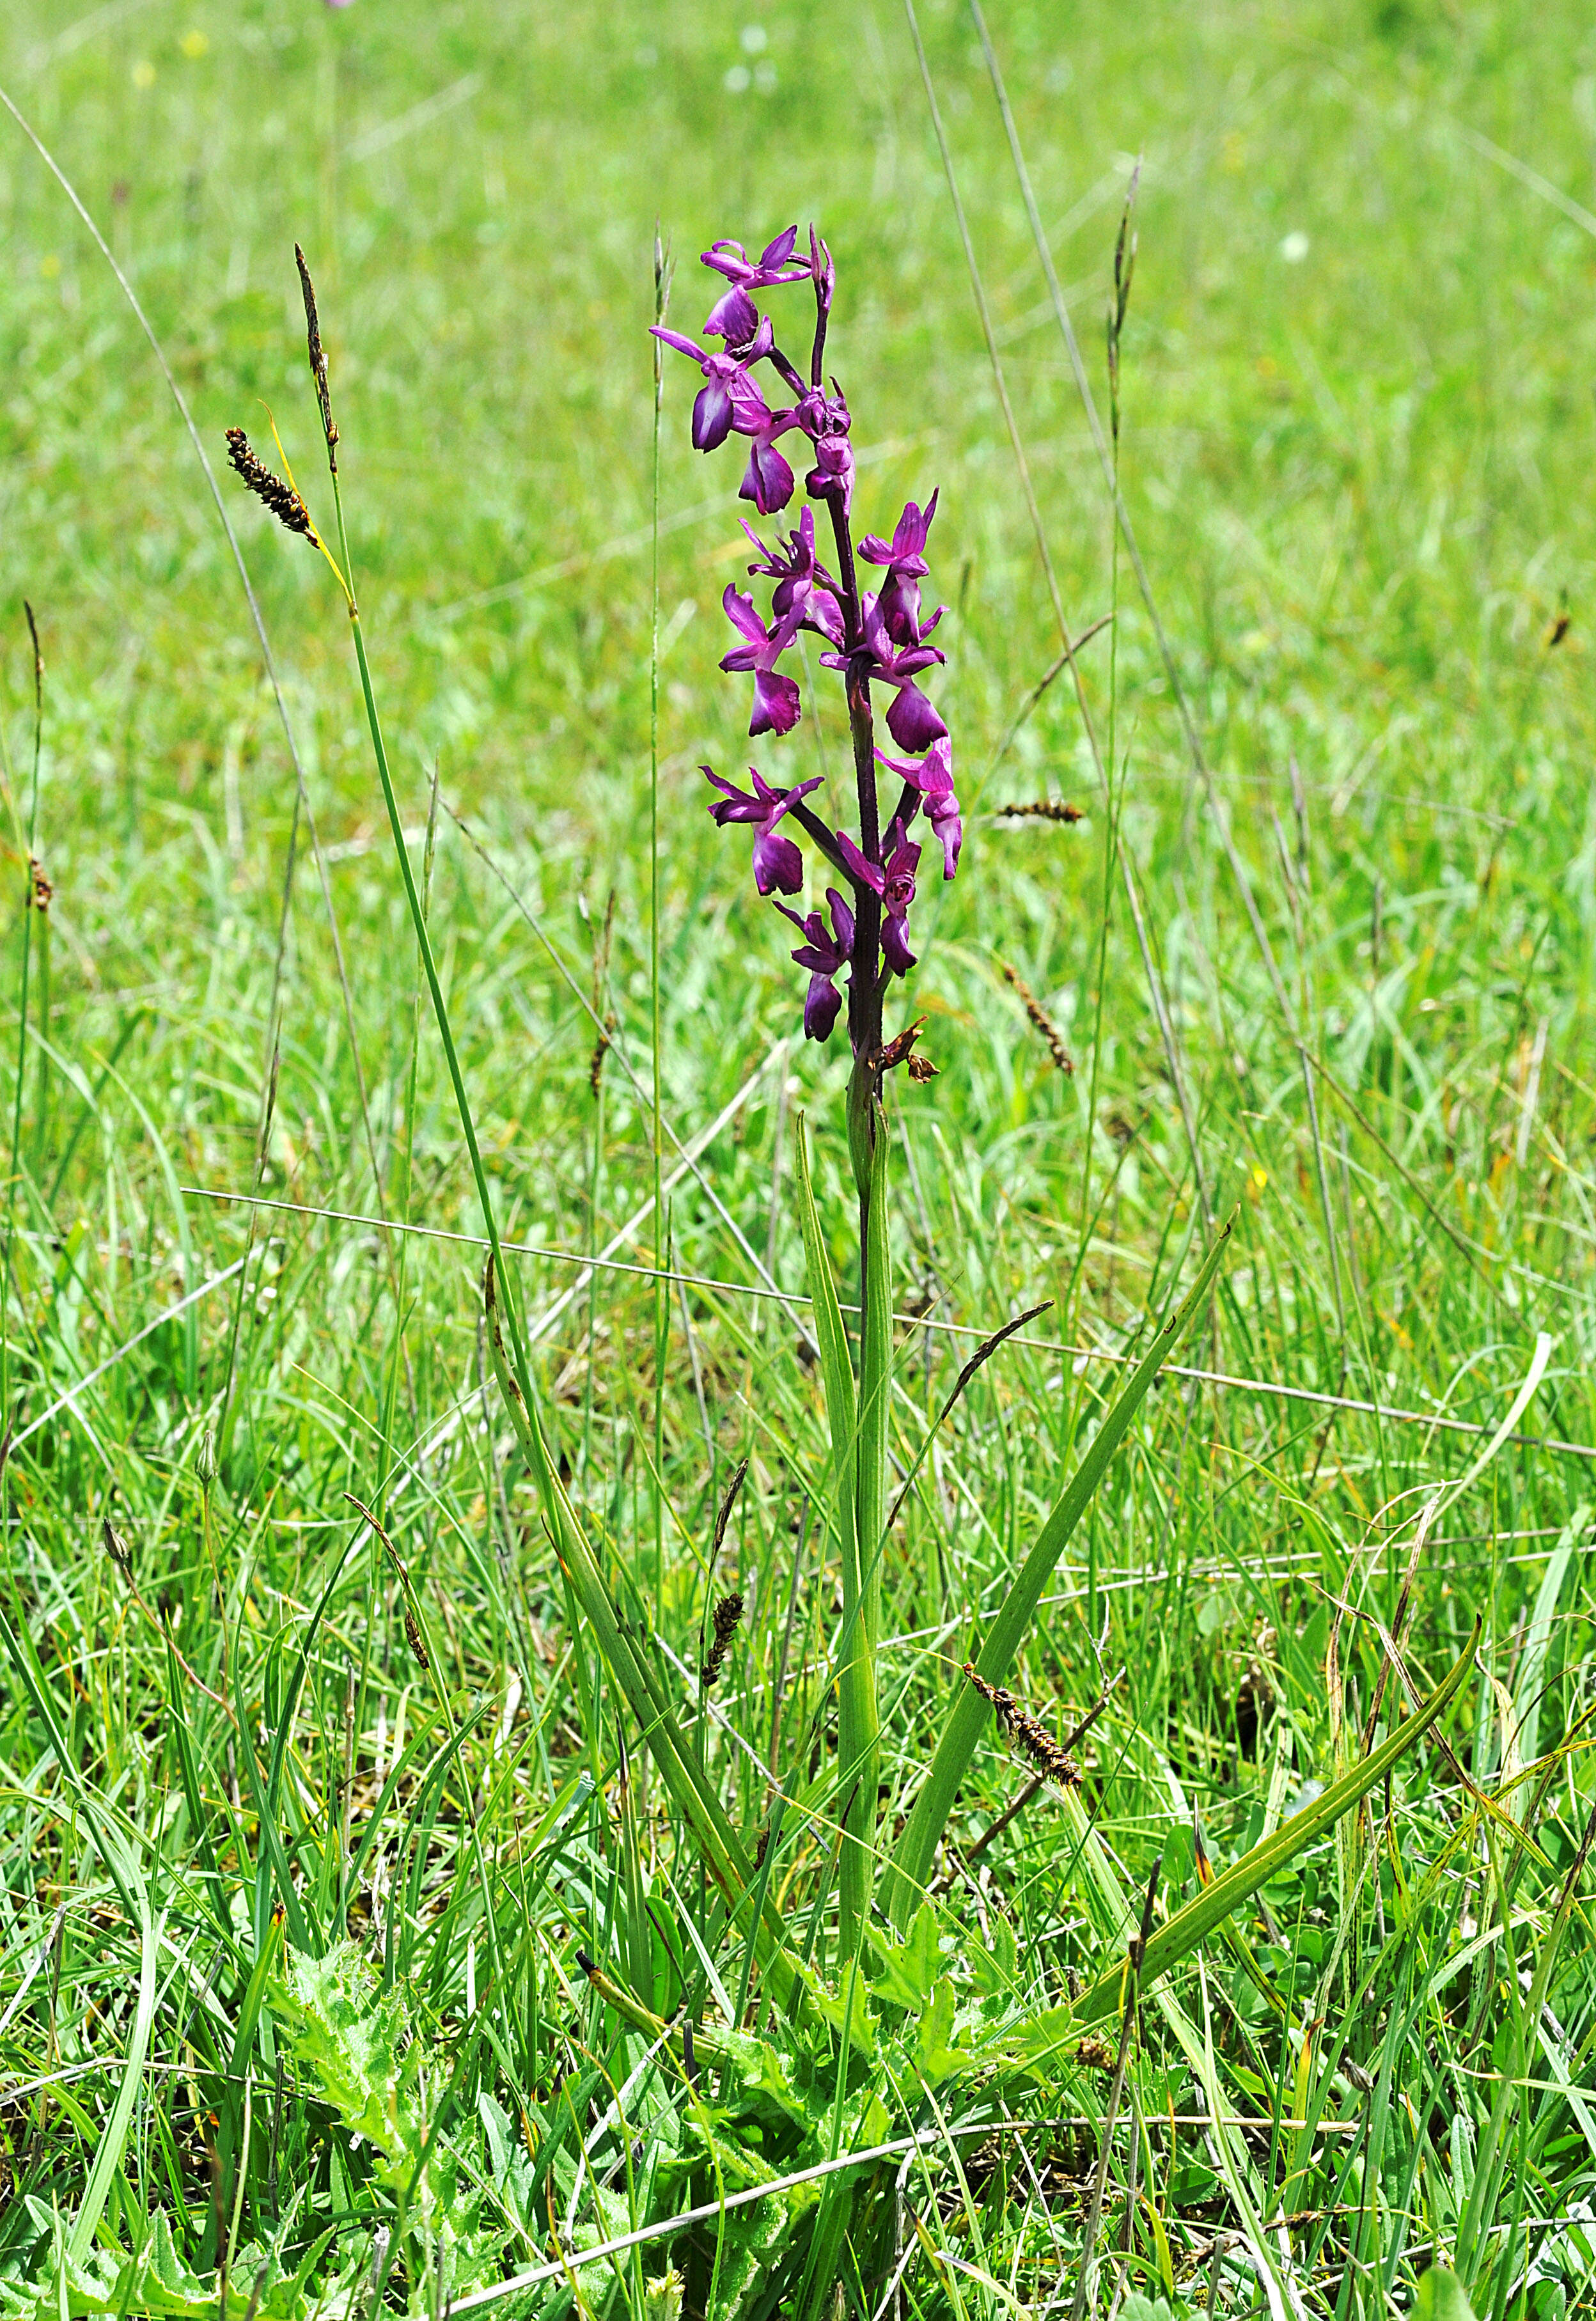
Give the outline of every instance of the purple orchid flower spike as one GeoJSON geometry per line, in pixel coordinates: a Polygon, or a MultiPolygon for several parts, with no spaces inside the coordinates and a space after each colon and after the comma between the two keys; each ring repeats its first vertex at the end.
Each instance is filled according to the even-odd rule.
{"type": "Polygon", "coordinates": [[[849,402],[825,362],[838,280],[829,248],[811,223],[803,252],[790,227],[751,259],[742,242],[717,239],[702,257],[725,285],[698,339],[658,327],[657,336],[698,364],[703,383],[693,407],[693,443],[707,451],[737,435],[749,446],[739,496],[764,517],[778,514],[798,492],[781,440],[797,430],[812,448],[798,523],[768,541],[744,519],[753,557],[748,574],[770,587],[768,605],[730,585],[722,600],[736,635],[720,667],[754,679],[750,733],[789,734],[802,714],[799,686],[781,669],[782,657],[805,631],[819,638],[821,666],[843,676],[856,809],[846,815],[853,835],[822,824],[804,804],[816,781],[777,788],[753,770],[752,791],[737,790],[711,771],[716,823],[752,824],[755,883],[762,896],[797,897],[804,877],[803,837],[844,877],[845,893],[827,888],[829,912],[778,906],[803,940],[791,957],[809,976],[804,1007],[805,1035],[824,1042],[844,1015],[854,1063],[849,1097],[850,1147],[863,1206],[885,1074],[908,1058],[914,1033],[885,1037],[882,998],[891,981],[917,965],[907,930],[924,847],[907,833],[923,811],[947,881],[959,870],[963,832],[947,724],[918,681],[947,656],[931,638],[947,608],[922,611],[929,538],[940,496],[904,505],[889,536],[870,532],[856,542],[851,517],[856,475],[849,402]],[[807,280],[816,307],[806,375],[755,302],[766,289],[807,280]],[[864,567],[875,567],[875,593],[863,592],[864,567]],[[898,776],[895,806],[880,787],[898,776]],[[816,554],[824,524],[829,568],[816,554]]]}
{"type": "Polygon", "coordinates": [[[756,426],[770,416],[759,390],[746,375],[748,365],[771,354],[774,336],[768,318],[757,319],[757,328],[748,343],[721,354],[706,350],[690,338],[661,326],[654,326],[650,333],[699,364],[706,384],[694,401],[692,439],[694,448],[703,452],[716,449],[736,427],[740,407],[756,426]]]}
{"type": "Polygon", "coordinates": [[[889,544],[872,533],[860,542],[858,552],[862,560],[889,569],[877,601],[883,624],[896,644],[916,646],[936,624],[944,608],[941,607],[921,626],[919,582],[927,576],[929,569],[924,553],[939,495],[935,491],[923,513],[915,502],[907,504],[889,544]]]}
{"type": "Polygon", "coordinates": [[[907,841],[901,823],[895,818],[886,834],[884,864],[871,863],[844,832],[837,834],[838,848],[851,876],[880,897],[882,906],[881,950],[891,971],[904,977],[917,961],[906,941],[907,913],[915,898],[915,874],[922,852],[919,846],[907,841]]]}
{"type": "Polygon", "coordinates": [[[753,291],[807,279],[811,271],[809,261],[792,258],[797,238],[796,224],[769,243],[757,262],[750,261],[742,244],[722,239],[702,254],[701,262],[725,277],[730,286],[712,309],[705,323],[703,336],[722,338],[737,346],[753,337],[760,318],[750,294],[753,291]]]}
{"type": "Polygon", "coordinates": [[[775,827],[790,807],[820,785],[820,776],[788,789],[769,787],[755,768],[749,768],[754,793],[742,792],[707,765],[700,769],[711,784],[725,794],[708,808],[718,825],[749,822],[755,825],[752,862],[756,888],[762,897],[775,891],[789,894],[799,893],[803,881],[803,858],[795,842],[775,827]]]}
{"type": "Polygon", "coordinates": [[[798,724],[802,708],[798,683],[777,669],[776,661],[791,644],[800,625],[800,616],[792,611],[767,630],[749,596],[729,583],[723,595],[723,606],[729,620],[748,642],[724,655],[719,667],[729,673],[752,672],[754,677],[754,699],[750,728],[751,738],[767,731],[784,735],[798,724]]]}
{"type": "Polygon", "coordinates": [[[805,1004],[804,1021],[806,1037],[821,1042],[829,1038],[843,1001],[834,979],[853,956],[855,930],[854,916],[842,896],[834,889],[826,890],[833,928],[828,932],[822,913],[816,909],[804,917],[780,902],[775,906],[786,915],[806,939],[790,955],[796,963],[811,970],[805,1004]]]}
{"type": "Polygon", "coordinates": [[[956,874],[962,837],[962,813],[953,785],[951,739],[945,734],[935,741],[924,760],[898,761],[878,749],[875,753],[878,762],[919,793],[919,802],[944,851],[944,880],[951,880],[956,874]]]}
{"type": "Polygon", "coordinates": [[[796,611],[802,624],[813,627],[840,649],[844,640],[844,618],[836,586],[816,560],[813,508],[804,507],[798,529],[772,553],[744,519],[742,525],[761,560],[748,567],[750,575],[770,577],[778,583],[772,593],[772,613],[779,621],[796,611]]]}

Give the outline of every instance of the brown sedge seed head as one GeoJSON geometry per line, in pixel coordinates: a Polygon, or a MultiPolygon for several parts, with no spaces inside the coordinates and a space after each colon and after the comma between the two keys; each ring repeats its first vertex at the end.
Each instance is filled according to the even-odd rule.
{"type": "Polygon", "coordinates": [[[244,430],[236,427],[226,430],[229,462],[249,488],[290,532],[305,537],[319,550],[322,544],[303,498],[292,486],[265,467],[250,444],[244,430]]]}
{"type": "Polygon", "coordinates": [[[716,1602],[712,1617],[712,1638],[707,1656],[701,1669],[701,1680],[706,1688],[712,1688],[717,1680],[735,1630],[743,1616],[745,1601],[741,1591],[734,1591],[716,1602]]]}
{"type": "Polygon", "coordinates": [[[294,250],[300,278],[306,320],[308,359],[318,402],[328,453],[330,472],[337,474],[335,446],[341,438],[331,410],[327,365],[320,332],[315,293],[303,250],[296,242],[294,250]]]}
{"type": "Polygon", "coordinates": [[[971,1662],[964,1663],[962,1673],[992,1707],[999,1723],[1012,1743],[1044,1778],[1065,1789],[1080,1786],[1080,1769],[1060,1743],[1008,1688],[992,1685],[979,1674],[971,1662]]]}

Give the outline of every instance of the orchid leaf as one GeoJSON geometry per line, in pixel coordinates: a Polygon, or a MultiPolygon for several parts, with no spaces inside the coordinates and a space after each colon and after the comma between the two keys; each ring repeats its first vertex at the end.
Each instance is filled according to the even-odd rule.
{"type": "MultiPolygon", "coordinates": [[[[974,1661],[979,1671],[991,1685],[1003,1683],[1057,1564],[1142,1403],[1214,1281],[1232,1227],[1227,1222],[1209,1252],[1190,1289],[1161,1325],[1057,1501],[999,1607],[974,1661]]],[[[988,1707],[973,1688],[962,1684],[951,1707],[935,1757],[897,1848],[885,1900],[892,1923],[901,1929],[917,1905],[960,1786],[990,1719],[988,1707]]]]}

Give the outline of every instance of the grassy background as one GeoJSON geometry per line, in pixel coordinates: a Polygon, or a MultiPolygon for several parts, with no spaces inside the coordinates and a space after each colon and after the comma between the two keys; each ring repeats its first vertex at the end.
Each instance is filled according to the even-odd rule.
{"type": "MultiPolygon", "coordinates": [[[[658,214],[679,258],[673,320],[702,314],[697,250],[816,215],[839,261],[834,353],[866,456],[864,526],[888,530],[903,497],[943,493],[933,541],[950,663],[940,684],[971,820],[959,882],[917,907],[914,998],[942,1076],[904,1096],[900,1302],[979,1331],[1051,1296],[1054,1313],[987,1371],[906,1512],[890,1590],[889,1777],[913,1789],[971,1618],[1054,1491],[1110,1373],[1048,1347],[1122,1349],[1188,1261],[1199,1223],[1191,1153],[1067,687],[1053,686],[1001,758],[999,745],[1057,650],[1053,625],[905,23],[889,7],[387,9],[16,1],[0,27],[0,77],[70,177],[137,287],[218,466],[225,427],[274,414],[318,507],[294,240],[321,290],[353,547],[390,747],[418,834],[430,781],[471,821],[502,881],[442,815],[431,876],[435,939],[507,1233],[565,1255],[523,1261],[534,1315],[572,1286],[570,1256],[648,1260],[649,1125],[613,1059],[595,1098],[593,1025],[549,945],[647,1081],[651,242],[658,214]],[[1055,1070],[1001,970],[1031,987],[1078,1063],[1055,1070]],[[1086,819],[1006,824],[997,808],[1044,794],[1086,819]]],[[[1216,1214],[1240,1205],[1226,1285],[1190,1356],[1198,1368],[1494,1426],[1543,1332],[1554,1341],[1525,1432],[1590,1444],[1595,1065],[1589,617],[1596,44],[1573,12],[1155,8],[1079,21],[999,0],[990,18],[1054,253],[1101,394],[1100,327],[1113,235],[1131,157],[1143,155],[1139,257],[1126,346],[1124,487],[1208,763],[1320,1079],[1317,1151],[1302,1075],[1149,629],[1121,569],[1115,729],[1126,779],[1120,835],[1143,898],[1216,1214]]],[[[349,1531],[343,1495],[387,1492],[457,1698],[519,1736],[489,1845],[547,1807],[570,1755],[608,1786],[614,1710],[566,1633],[565,1610],[483,1399],[475,1251],[415,1238],[401,1275],[369,1218],[380,1204],[432,1228],[479,1230],[375,790],[342,620],[326,570],[230,498],[284,680],[342,942],[369,1135],[314,866],[301,854],[283,950],[280,1058],[260,1218],[184,1188],[248,1192],[256,1171],[294,777],[214,510],[141,335],[112,278],[29,147],[0,138],[0,699],[19,900],[34,731],[23,597],[36,607],[47,660],[36,849],[55,887],[43,1012],[35,929],[8,1332],[10,1392],[30,1420],[156,1323],[9,1465],[11,1617],[28,1625],[65,1714],[83,1779],[115,1798],[178,1880],[181,1964],[111,2222],[134,2241],[160,2207],[195,2262],[217,2253],[200,2101],[193,1979],[236,2024],[248,1955],[174,1806],[173,1667],[152,1607],[164,1597],[187,1665],[269,1728],[285,1710],[282,1670],[349,1531]],[[221,1470],[203,1522],[196,1457],[237,1363],[221,1470]],[[108,1516],[129,1543],[137,1594],[99,1550],[108,1516]]],[[[1038,1623],[1023,1672],[1060,1722],[1128,1671],[1100,1728],[1101,1818],[1130,1874],[1191,1875],[1189,1807],[1227,1857],[1339,1746],[1325,1660],[1336,1601],[1391,1621],[1417,1508],[1480,1444],[1400,1421],[1170,1381],[1038,1623]]],[[[743,684],[721,678],[719,592],[741,576],[734,451],[700,462],[687,445],[687,366],[668,372],[660,609],[665,1088],[686,1139],[763,1068],[704,1164],[720,1207],[689,1178],[672,1202],[680,1267],[718,1282],[802,1281],[786,1185],[797,1112],[809,1115],[839,1265],[846,1264],[838,1058],[790,1039],[801,990],[697,766],[743,763],[743,684]]],[[[820,1456],[806,1363],[781,1309],[706,1288],[675,1304],[664,1382],[665,1500],[652,1478],[655,1343],[647,1283],[620,1273],[577,1294],[541,1347],[583,1498],[690,1662],[712,1506],[732,1461],[756,1463],[730,1539],[750,1606],[730,1716],[763,1752],[799,1511],[820,1456]]],[[[1321,2219],[1293,2241],[1303,2294],[1376,2307],[1418,2255],[1451,2252],[1509,2001],[1447,1964],[1492,1913],[1478,1827],[1418,1776],[1394,1825],[1386,1889],[1350,1902],[1346,1849],[1324,1848],[1257,1939],[1280,1937],[1301,2015],[1378,2061],[1391,2016],[1350,2002],[1417,1863],[1459,1868],[1419,1941],[1431,2019],[1360,2163],[1356,2244],[1332,2136],[1291,2198],[1321,2219]],[[1339,1961],[1314,1929],[1327,1883],[1351,1912],[1339,1961]]],[[[5,1730],[6,1962],[0,2011],[65,1904],[50,1971],[0,2032],[12,2177],[0,2249],[19,2280],[78,2205],[124,2046],[134,1930],[106,1916],[106,1876],[19,1696],[5,1730]]],[[[1431,1676],[1483,1617],[1488,1682],[1455,1739],[1478,1781],[1510,1778],[1527,1710],[1544,1752],[1573,1730],[1589,1687],[1588,1461],[1507,1447],[1448,1508],[1425,1557],[1409,1633],[1431,1676]]],[[[933,4],[922,25],[1066,614],[1080,627],[1116,602],[1111,533],[969,16],[933,4]]],[[[524,1912],[503,1880],[460,1876],[467,1828],[451,1807],[398,1907],[411,1840],[374,1821],[352,1901],[428,2020],[463,2040],[483,2085],[548,2087],[560,2007],[521,2007],[525,2047],[497,2058],[465,2008],[470,1912],[514,1927],[538,1991],[603,1926],[615,1833],[597,1806],[576,1872],[524,1912]]],[[[402,1597],[363,1545],[335,1591],[302,1702],[289,1712],[296,1843],[376,1806],[418,1707],[402,1597]]],[[[1483,2280],[1502,2311],[1535,2243],[1523,2223],[1586,2198],[1596,2153],[1555,2093],[1525,2092],[1483,2280]]],[[[1093,1955],[1044,1804],[970,1873],[982,1922],[1007,1913],[1060,1987],[1093,1955]]],[[[1199,2135],[1166,2132],[1155,2201],[1182,2272],[1217,2244],[1222,2301],[1252,2299],[1199,2135]]],[[[1029,2300],[1069,2289],[1068,2196],[989,2203],[991,2277],[1029,2300]]],[[[1516,1856],[1530,1925],[1571,1859],[1585,1815],[1577,1746],[1537,1797],[1546,1868],[1516,1856]]],[[[338,2244],[349,2266],[380,2201],[324,2144],[294,2162],[312,2212],[359,2218],[338,2244]]],[[[920,1332],[906,1357],[900,1449],[907,1459],[971,1342],[920,1332]]],[[[206,1789],[233,1790],[237,1849],[215,1875],[242,1894],[256,1838],[223,1717],[196,1720],[206,1789]]],[[[1229,2039],[1233,2099],[1266,2115],[1298,2068],[1290,2041],[1229,2039]]],[[[217,2166],[262,2228],[289,2207],[232,2125],[217,2166]]],[[[1582,1920],[1557,2008],[1560,2068],[1588,2079],[1582,1920]]],[[[23,913],[5,931],[4,1118],[14,1100],[23,913]]],[[[1359,1725],[1381,1665],[1378,1634],[1350,1621],[1337,1646],[1359,1725]]],[[[835,705],[806,722],[783,760],[835,767],[835,705]]],[[[831,1610],[825,1570],[799,1570],[800,1635],[817,1650],[831,1610]]],[[[1019,1779],[993,1749],[966,1838],[1019,1779]]],[[[716,1761],[752,1825],[760,1785],[728,1743],[716,1761]]],[[[1190,2112],[1155,2049],[1142,2109],[1190,2112]]],[[[663,1827],[649,1826],[650,1873],[690,1883],[663,1827]]],[[[1106,720],[1105,639],[1084,664],[1106,720]]]]}

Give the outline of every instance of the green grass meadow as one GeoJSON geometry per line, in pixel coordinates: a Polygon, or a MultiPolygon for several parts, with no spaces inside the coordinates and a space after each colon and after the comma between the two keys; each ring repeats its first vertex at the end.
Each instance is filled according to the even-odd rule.
{"type": "MultiPolygon", "coordinates": [[[[0,111],[0,2314],[373,2319],[379,2311],[549,2316],[549,2321],[1560,2321],[1596,2299],[1596,25],[1564,1],[1070,8],[988,0],[987,33],[1095,409],[1106,427],[1105,303],[1132,168],[1138,241],[1120,357],[1118,472],[1138,585],[967,0],[14,0],[0,13],[0,86],[73,188],[123,270],[190,411],[234,529],[281,690],[275,692],[217,505],[157,360],[112,267],[12,111],[0,111]],[[1132,1364],[1234,1220],[1206,1295],[1053,1572],[1008,1681],[1060,1737],[1094,1713],[1062,1792],[1034,1782],[995,1719],[964,1778],[907,1935],[880,1915],[851,1957],[837,1906],[839,1770],[833,1660],[844,1597],[799,1199],[804,1139],[841,1297],[859,1295],[841,1040],[801,1038],[801,971],[751,888],[744,834],[710,823],[705,761],[736,778],[752,755],[719,596],[747,566],[734,446],[701,459],[687,433],[697,383],[667,355],[656,487],[652,364],[656,222],[675,258],[670,318],[695,333],[711,298],[698,252],[816,219],[838,262],[828,363],[846,387],[862,530],[938,487],[936,697],[953,733],[966,833],[959,879],[921,881],[917,965],[889,1027],[922,1015],[926,1083],[891,1085],[895,1370],[889,1424],[879,1844],[901,1834],[976,1650],[1042,1523],[1098,1434],[1132,1364]],[[410,860],[446,1001],[556,1470],[797,1960],[790,1997],[724,1892],[552,1534],[484,1323],[481,1209],[374,765],[342,596],[226,470],[223,430],[243,425],[336,545],[293,246],[315,273],[356,587],[410,860]],[[1126,1948],[1156,1868],[1152,1942],[1250,1850],[1274,1848],[1232,1914],[1138,1984],[1126,1948]],[[1445,1714],[1314,1837],[1293,1822],[1478,1653],[1445,1714]],[[699,1681],[713,1605],[744,1599],[718,1684],[699,1681]],[[1052,1302],[992,1355],[937,1423],[976,1347],[1014,1315],[1052,1302]],[[1098,769],[1059,639],[1106,622],[1078,658],[1098,769]]],[[[780,758],[844,811],[848,732],[812,649],[803,721],[780,758]]]]}

